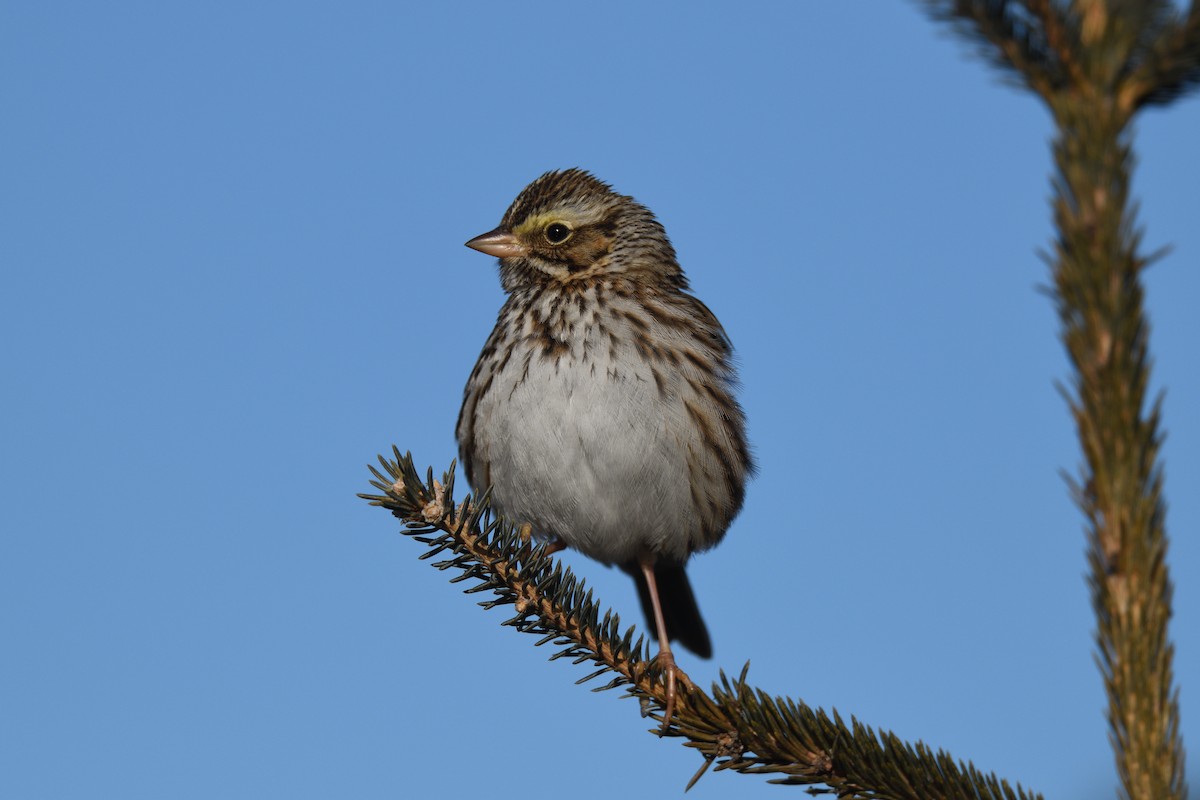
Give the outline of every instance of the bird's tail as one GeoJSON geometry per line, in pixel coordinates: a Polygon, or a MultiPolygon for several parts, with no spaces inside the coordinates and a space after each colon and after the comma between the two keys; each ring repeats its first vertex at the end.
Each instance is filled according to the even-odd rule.
{"type": "MultiPolygon", "coordinates": [[[[713,655],[710,636],[697,604],[684,564],[658,563],[654,570],[668,636],[701,658],[709,658],[713,655]]],[[[655,632],[654,612],[648,586],[638,566],[634,564],[623,567],[635,580],[641,605],[650,631],[655,632]]]]}

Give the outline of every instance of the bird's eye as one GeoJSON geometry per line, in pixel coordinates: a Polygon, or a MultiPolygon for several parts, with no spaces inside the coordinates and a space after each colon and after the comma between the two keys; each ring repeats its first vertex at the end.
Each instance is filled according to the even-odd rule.
{"type": "Polygon", "coordinates": [[[561,244],[569,238],[572,232],[571,228],[562,223],[556,222],[547,226],[544,233],[546,240],[553,245],[561,244]]]}

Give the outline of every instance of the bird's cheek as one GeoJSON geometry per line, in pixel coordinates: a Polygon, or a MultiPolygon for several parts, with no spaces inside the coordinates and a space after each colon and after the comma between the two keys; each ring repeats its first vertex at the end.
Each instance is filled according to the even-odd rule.
{"type": "Polygon", "coordinates": [[[572,271],[576,271],[590,267],[605,267],[607,263],[611,248],[611,241],[606,237],[595,235],[581,239],[571,251],[571,262],[577,268],[572,271]]]}

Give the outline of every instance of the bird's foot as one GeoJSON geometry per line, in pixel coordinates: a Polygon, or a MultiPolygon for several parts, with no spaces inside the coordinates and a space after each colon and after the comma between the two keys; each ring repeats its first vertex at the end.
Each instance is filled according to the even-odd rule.
{"type": "MultiPolygon", "coordinates": [[[[559,537],[556,536],[549,539],[544,546],[543,554],[549,556],[567,548],[565,541],[559,537]]],[[[524,544],[530,544],[534,540],[532,525],[529,523],[523,523],[518,528],[518,534],[520,541],[524,544]]]]}
{"type": "Polygon", "coordinates": [[[665,681],[666,696],[660,736],[668,732],[675,711],[678,694],[678,687],[682,686],[685,694],[691,692],[695,687],[687,674],[676,665],[673,655],[670,651],[660,651],[654,660],[665,681]]]}

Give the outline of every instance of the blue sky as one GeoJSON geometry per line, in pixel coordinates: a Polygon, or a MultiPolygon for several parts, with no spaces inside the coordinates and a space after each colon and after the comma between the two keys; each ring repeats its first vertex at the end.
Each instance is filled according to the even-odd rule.
{"type": "MultiPolygon", "coordinates": [[[[11,798],[450,797],[677,795],[700,762],[694,752],[648,735],[634,704],[573,686],[586,669],[553,662],[430,569],[391,517],[354,497],[368,487],[365,464],[394,443],[441,471],[457,453],[452,433],[463,385],[502,301],[494,263],[461,243],[494,226],[519,188],[546,169],[582,165],[653,208],[667,227],[697,294],[718,314],[737,347],[759,475],[725,543],[690,567],[717,654],[682,666],[703,683],[750,660],[752,683],[923,741],[1057,799],[1090,797],[1114,787],[1084,575],[1082,523],[1058,473],[1080,460],[1068,414],[1053,385],[1068,375],[1037,249],[1049,242],[1049,117],[1033,98],[1008,87],[910,3],[666,4],[115,3],[8,3],[0,11],[0,337],[4,362],[0,566],[0,794],[11,798]]],[[[1147,274],[1156,386],[1167,388],[1165,462],[1184,736],[1196,752],[1200,653],[1200,409],[1196,136],[1200,106],[1194,99],[1139,120],[1137,184],[1148,248],[1175,248],[1147,274]]],[[[566,554],[606,602],[634,620],[637,600],[625,575],[566,554]]],[[[760,777],[708,775],[691,797],[779,797],[760,777]]]]}

